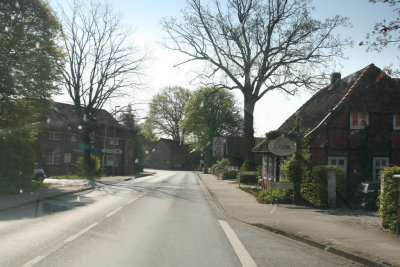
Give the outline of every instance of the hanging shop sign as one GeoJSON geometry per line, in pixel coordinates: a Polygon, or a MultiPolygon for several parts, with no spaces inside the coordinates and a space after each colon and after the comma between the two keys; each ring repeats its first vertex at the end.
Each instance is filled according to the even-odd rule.
{"type": "Polygon", "coordinates": [[[293,141],[285,137],[278,137],[278,138],[271,140],[268,145],[268,148],[271,153],[278,156],[286,156],[291,154],[295,152],[296,150],[296,143],[293,141]]]}

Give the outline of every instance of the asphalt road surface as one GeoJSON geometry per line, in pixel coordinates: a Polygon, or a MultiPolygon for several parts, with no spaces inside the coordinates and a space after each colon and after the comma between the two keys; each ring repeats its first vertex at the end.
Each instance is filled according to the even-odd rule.
{"type": "Polygon", "coordinates": [[[354,263],[312,247],[236,221],[219,217],[211,207],[194,173],[188,172],[158,171],[153,175],[112,185],[107,185],[78,194],[69,195],[0,212],[0,266],[325,266],[354,265],[354,263]]]}

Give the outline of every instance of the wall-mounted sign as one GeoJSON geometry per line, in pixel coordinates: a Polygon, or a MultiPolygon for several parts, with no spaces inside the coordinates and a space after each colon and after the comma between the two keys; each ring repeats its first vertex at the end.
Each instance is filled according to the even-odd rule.
{"type": "Polygon", "coordinates": [[[102,153],[117,154],[122,154],[123,151],[120,149],[102,149],[101,151],[102,153]]]}
{"type": "Polygon", "coordinates": [[[291,154],[295,152],[296,150],[296,143],[291,140],[287,138],[283,137],[278,137],[278,138],[271,140],[268,145],[268,148],[271,153],[278,156],[286,156],[291,154]]]}

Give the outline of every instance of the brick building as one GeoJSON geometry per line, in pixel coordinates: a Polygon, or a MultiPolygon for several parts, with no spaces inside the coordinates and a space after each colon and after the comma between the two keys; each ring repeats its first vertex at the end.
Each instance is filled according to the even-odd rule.
{"type": "Polygon", "coordinates": [[[190,149],[188,145],[181,145],[180,142],[164,138],[160,138],[159,140],[150,151],[150,164],[151,168],[157,169],[172,170],[190,170],[194,168],[190,153],[190,149]]]}
{"type": "Polygon", "coordinates": [[[74,115],[74,109],[73,105],[61,103],[53,103],[47,113],[41,116],[39,124],[39,132],[37,140],[34,144],[34,148],[36,155],[36,161],[44,168],[47,175],[76,174],[77,170],[76,164],[78,157],[83,156],[83,149],[90,149],[90,152],[101,159],[101,172],[107,174],[113,174],[118,175],[134,173],[134,144],[133,140],[129,134],[114,118],[111,114],[104,110],[97,110],[96,115],[98,126],[91,136],[90,144],[84,144],[78,134],[71,129],[76,128],[77,122],[74,115]]]}
{"type": "MultiPolygon", "coordinates": [[[[361,181],[377,179],[379,173],[382,167],[393,165],[400,165],[400,83],[399,79],[392,78],[386,75],[382,70],[372,64],[342,79],[338,72],[331,75],[331,84],[320,90],[295,112],[301,120],[304,128],[309,129],[309,141],[312,165],[336,165],[345,169],[347,177],[355,183],[361,181]],[[366,161],[366,165],[361,163],[366,161]]],[[[263,154],[263,163],[264,177],[275,179],[280,175],[279,167],[283,158],[272,155],[268,150],[267,144],[269,140],[264,140],[264,142],[253,149],[254,152],[263,154]]],[[[295,113],[279,127],[279,131],[286,132],[290,130],[296,118],[295,113]]]]}

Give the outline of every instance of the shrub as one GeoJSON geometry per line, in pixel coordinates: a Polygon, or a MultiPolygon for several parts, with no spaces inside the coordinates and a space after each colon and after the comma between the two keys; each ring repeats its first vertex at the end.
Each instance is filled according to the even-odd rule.
{"type": "MultiPolygon", "coordinates": [[[[100,168],[101,164],[99,157],[94,156],[96,155],[90,154],[90,159],[87,177],[85,178],[91,178],[95,176],[98,172],[100,168]]],[[[84,172],[83,161],[84,161],[83,156],[82,156],[77,159],[77,167],[80,172],[81,177],[82,176],[85,176],[84,172]]]]}
{"type": "Polygon", "coordinates": [[[381,174],[381,178],[383,181],[383,189],[379,197],[379,213],[382,219],[382,227],[388,231],[392,233],[399,234],[400,231],[399,226],[397,219],[399,207],[398,198],[399,191],[398,186],[399,180],[393,178],[393,175],[400,174],[400,166],[394,166],[389,168],[385,168],[381,174]]]}
{"type": "MultiPolygon", "coordinates": [[[[277,202],[278,203],[292,203],[292,201],[289,197],[289,190],[272,190],[272,193],[273,197],[277,202]]],[[[271,203],[271,191],[269,190],[262,190],[258,192],[257,199],[260,203],[271,203]]]]}
{"type": "Polygon", "coordinates": [[[0,185],[0,189],[9,193],[16,192],[30,184],[33,176],[34,162],[34,152],[31,144],[28,138],[26,138],[16,135],[7,135],[0,139],[0,185]]]}
{"type": "Polygon", "coordinates": [[[219,163],[218,166],[219,164],[219,169],[222,170],[220,169],[224,170],[225,166],[227,166],[231,165],[231,164],[229,160],[230,159],[224,158],[222,158],[219,163]]]}
{"type": "Polygon", "coordinates": [[[218,164],[213,164],[215,165],[212,165],[210,170],[211,174],[212,174],[216,175],[216,171],[218,167],[218,164]]]}
{"type": "Polygon", "coordinates": [[[333,166],[314,166],[309,175],[303,178],[303,197],[310,203],[315,206],[320,207],[328,207],[328,198],[327,179],[328,171],[331,170],[336,172],[336,184],[337,206],[341,206],[350,202],[354,191],[353,187],[349,181],[345,178],[345,174],[343,169],[339,167],[333,166]]]}
{"type": "Polygon", "coordinates": [[[226,180],[235,179],[237,176],[238,172],[235,170],[225,170],[222,174],[222,180],[226,180]]]}
{"type": "MultiPolygon", "coordinates": [[[[257,182],[257,176],[255,175],[244,175],[240,177],[240,182],[243,183],[252,184],[256,184],[257,182]]],[[[242,171],[254,171],[257,169],[254,167],[250,166],[250,165],[249,161],[244,161],[240,169],[242,171]]],[[[239,177],[240,171],[237,175],[237,179],[239,182],[239,177]]]]}

